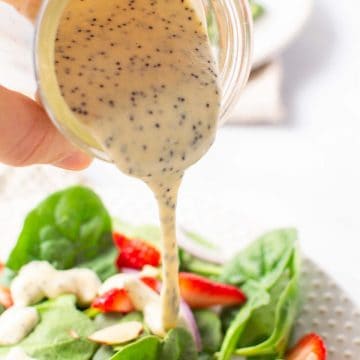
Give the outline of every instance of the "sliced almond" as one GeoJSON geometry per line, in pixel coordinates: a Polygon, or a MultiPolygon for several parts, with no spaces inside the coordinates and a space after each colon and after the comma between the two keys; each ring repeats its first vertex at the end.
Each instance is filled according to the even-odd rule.
{"type": "Polygon", "coordinates": [[[94,342],[102,344],[111,345],[121,344],[130,341],[134,340],[139,337],[142,331],[143,331],[143,327],[142,323],[135,321],[129,321],[131,322],[126,322],[114,325],[100,330],[94,333],[87,338],[94,342]]]}

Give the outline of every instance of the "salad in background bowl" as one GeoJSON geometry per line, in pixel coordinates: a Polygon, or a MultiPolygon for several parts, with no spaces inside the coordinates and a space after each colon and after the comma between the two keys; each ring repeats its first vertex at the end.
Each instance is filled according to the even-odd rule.
{"type": "Polygon", "coordinates": [[[301,262],[296,229],[279,229],[266,233],[225,263],[214,256],[215,246],[200,236],[187,231],[182,231],[179,245],[180,271],[179,280],[182,302],[178,327],[164,334],[157,324],[155,315],[159,308],[159,290],[161,286],[161,258],[159,250],[160,232],[156,226],[134,226],[112,218],[97,195],[88,188],[77,186],[52,194],[28,214],[17,242],[2,270],[0,300],[2,311],[0,318],[0,355],[5,359],[73,359],[77,360],[178,359],[190,360],[194,359],[230,359],[235,355],[247,359],[326,360],[326,347],[322,338],[314,333],[306,334],[294,348],[289,345],[301,302],[300,272],[301,262]]]}

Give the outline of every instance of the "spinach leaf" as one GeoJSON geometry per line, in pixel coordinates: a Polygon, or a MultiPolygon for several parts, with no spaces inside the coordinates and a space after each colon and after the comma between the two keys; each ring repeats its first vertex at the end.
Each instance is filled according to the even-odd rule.
{"type": "Polygon", "coordinates": [[[164,339],[161,349],[159,360],[197,360],[198,356],[194,341],[191,335],[188,331],[183,328],[176,328],[171,330],[170,330],[164,339]]]}
{"type": "Polygon", "coordinates": [[[226,333],[220,352],[219,360],[226,360],[230,358],[236,347],[246,345],[236,350],[236,354],[248,356],[271,355],[281,356],[285,349],[297,312],[298,298],[298,275],[299,271],[298,254],[296,244],[296,231],[291,229],[284,229],[271,232],[263,236],[238,255],[231,263],[226,266],[221,278],[237,285],[244,284],[243,288],[248,297],[248,301],[232,322],[226,333]]]}
{"type": "Polygon", "coordinates": [[[203,348],[203,352],[213,353],[219,350],[222,340],[223,336],[221,322],[219,317],[214,311],[208,310],[199,310],[194,312],[195,319],[201,336],[203,348]]]}
{"type": "Polygon", "coordinates": [[[278,357],[282,357],[286,349],[293,326],[297,315],[299,304],[299,288],[300,266],[299,254],[295,251],[290,265],[291,279],[285,289],[280,296],[276,308],[276,312],[273,331],[270,337],[260,344],[250,347],[237,349],[235,354],[246,356],[271,355],[275,355],[278,357]]]}
{"type": "Polygon", "coordinates": [[[111,360],[158,360],[159,358],[158,356],[159,354],[161,343],[159,338],[155,336],[145,336],[136,341],[122,347],[116,354],[111,357],[111,360]]]}
{"type": "Polygon", "coordinates": [[[49,360],[47,359],[58,360],[68,359],[77,360],[87,360],[91,358],[96,349],[96,345],[87,340],[88,335],[95,331],[95,327],[91,320],[87,318],[84,314],[76,309],[75,304],[76,298],[71,295],[65,295],[54,300],[45,302],[37,306],[41,318],[40,322],[34,330],[21,342],[17,345],[24,349],[27,354],[39,360],[49,360]]]}
{"type": "Polygon", "coordinates": [[[260,286],[254,281],[250,280],[243,288],[248,297],[247,303],[241,308],[233,321],[227,331],[224,338],[220,351],[217,358],[219,360],[226,360],[230,359],[236,348],[240,338],[243,334],[251,316],[254,311],[259,308],[266,305],[270,303],[270,297],[268,293],[260,286]]]}
{"type": "Polygon", "coordinates": [[[266,289],[270,289],[278,280],[285,270],[293,253],[294,249],[296,245],[297,233],[295,229],[280,229],[266,234],[259,238],[249,246],[234,257],[233,260],[226,264],[220,277],[220,281],[240,286],[244,284],[247,280],[252,280],[256,281],[266,289]]]}
{"type": "Polygon", "coordinates": [[[275,285],[269,290],[270,302],[266,305],[254,311],[246,327],[246,330],[239,343],[238,344],[239,348],[252,346],[260,343],[266,340],[271,336],[273,331],[276,318],[276,311],[279,301],[280,297],[286,288],[289,282],[289,275],[287,270],[275,285]]]}
{"type": "Polygon", "coordinates": [[[112,246],[112,239],[111,232],[112,228],[110,216],[99,198],[92,190],[78,185],[53,194],[46,199],[30,212],[26,218],[22,230],[15,247],[11,253],[7,263],[8,268],[16,271],[29,262],[35,260],[46,260],[59,269],[67,269],[95,258],[112,246]]]}

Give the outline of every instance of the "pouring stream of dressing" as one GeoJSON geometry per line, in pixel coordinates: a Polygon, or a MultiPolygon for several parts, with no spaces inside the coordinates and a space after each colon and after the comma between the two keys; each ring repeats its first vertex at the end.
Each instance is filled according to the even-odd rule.
{"type": "Polygon", "coordinates": [[[144,180],[154,193],[158,203],[162,233],[162,262],[163,270],[162,307],[162,323],[165,330],[176,326],[179,312],[178,261],[175,226],[177,194],[185,169],[201,158],[214,141],[221,97],[217,79],[217,66],[214,60],[202,15],[197,13],[193,3],[188,0],[109,0],[105,1],[91,0],[70,0],[61,18],[56,39],[55,66],[60,89],[70,109],[89,130],[118,168],[127,174],[144,180]]]}

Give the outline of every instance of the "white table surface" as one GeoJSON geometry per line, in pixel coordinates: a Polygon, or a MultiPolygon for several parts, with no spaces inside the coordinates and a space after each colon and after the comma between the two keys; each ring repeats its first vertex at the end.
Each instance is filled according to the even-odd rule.
{"type": "MultiPolygon", "coordinates": [[[[234,227],[236,232],[251,228],[251,223],[265,222],[267,227],[293,225],[299,229],[303,251],[317,262],[337,279],[355,300],[360,304],[360,79],[360,24],[358,20],[360,12],[360,0],[317,0],[313,14],[302,36],[284,53],[285,77],[284,91],[288,115],[286,124],[278,127],[226,127],[220,131],[215,145],[201,162],[189,171],[182,189],[179,207],[180,218],[191,223],[187,210],[191,207],[202,208],[199,203],[207,204],[212,215],[218,221],[234,227]]],[[[94,180],[99,188],[110,189],[118,183],[119,194],[123,194],[133,199],[134,207],[128,211],[127,218],[137,214],[137,207],[146,207],[151,201],[151,197],[142,184],[118,174],[109,166],[96,161],[85,175],[94,180]]],[[[148,217],[155,218],[155,212],[152,207],[148,217]]],[[[206,224],[206,214],[198,215],[206,224]]]]}

